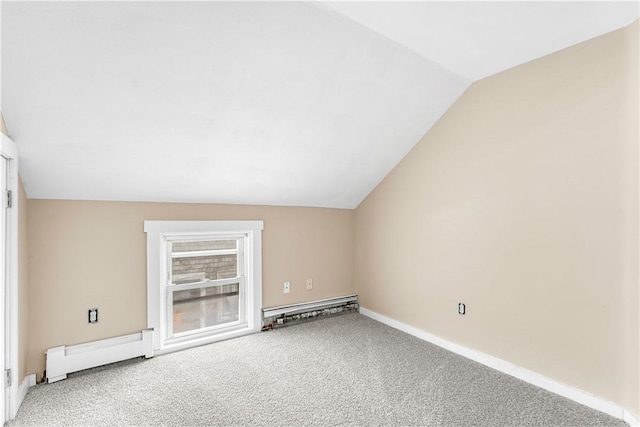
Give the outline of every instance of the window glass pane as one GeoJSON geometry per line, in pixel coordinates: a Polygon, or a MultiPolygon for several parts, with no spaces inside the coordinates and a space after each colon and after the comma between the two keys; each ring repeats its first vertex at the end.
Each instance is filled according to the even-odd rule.
{"type": "Polygon", "coordinates": [[[182,284],[202,281],[206,279],[211,280],[215,280],[229,278],[233,278],[237,276],[237,254],[230,254],[226,255],[218,255],[191,257],[180,257],[172,259],[172,283],[177,284],[182,284]]]}
{"type": "Polygon", "coordinates": [[[197,289],[173,292],[173,334],[180,333],[223,324],[239,320],[239,283],[228,284],[228,285],[205,287],[197,289]]]}
{"type": "Polygon", "coordinates": [[[234,240],[218,240],[196,241],[188,241],[172,242],[172,252],[188,252],[192,251],[215,250],[236,249],[237,240],[233,239],[234,240]]]}

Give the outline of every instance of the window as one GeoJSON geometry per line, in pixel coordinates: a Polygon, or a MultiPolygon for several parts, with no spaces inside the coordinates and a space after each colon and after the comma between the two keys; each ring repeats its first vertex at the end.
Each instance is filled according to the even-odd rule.
{"type": "Polygon", "coordinates": [[[246,273],[243,258],[246,235],[215,236],[217,235],[184,238],[180,236],[165,236],[165,244],[169,258],[167,263],[169,279],[166,286],[167,310],[166,340],[172,340],[188,334],[203,332],[210,329],[244,323],[245,311],[243,301],[245,293],[246,273]]]}
{"type": "Polygon", "coordinates": [[[145,221],[145,230],[147,237],[148,327],[154,328],[154,348],[158,353],[175,350],[259,331],[261,326],[261,239],[262,221],[145,221]]]}

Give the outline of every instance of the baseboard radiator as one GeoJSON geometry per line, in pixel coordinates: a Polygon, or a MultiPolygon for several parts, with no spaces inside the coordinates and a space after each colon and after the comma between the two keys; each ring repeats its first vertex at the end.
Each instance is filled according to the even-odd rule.
{"type": "Polygon", "coordinates": [[[326,299],[310,302],[272,308],[263,309],[263,330],[272,328],[296,321],[310,319],[315,317],[336,314],[351,311],[358,310],[358,298],[356,294],[346,296],[326,299]]]}
{"type": "Polygon", "coordinates": [[[62,346],[51,348],[46,351],[46,379],[49,384],[67,378],[67,374],[95,367],[143,356],[147,358],[153,357],[153,329],[147,329],[138,333],[70,346],[62,346]]]}

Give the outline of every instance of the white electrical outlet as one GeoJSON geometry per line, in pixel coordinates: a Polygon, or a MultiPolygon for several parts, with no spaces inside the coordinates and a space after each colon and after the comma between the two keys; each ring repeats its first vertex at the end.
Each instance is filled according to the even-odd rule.
{"type": "Polygon", "coordinates": [[[290,282],[288,281],[284,283],[283,291],[285,294],[290,293],[290,282]]]}
{"type": "Polygon", "coordinates": [[[88,323],[91,324],[98,323],[98,308],[90,308],[92,309],[88,309],[88,323]]]}
{"type": "Polygon", "coordinates": [[[306,280],[306,289],[309,290],[313,289],[313,280],[310,278],[306,280]]]}

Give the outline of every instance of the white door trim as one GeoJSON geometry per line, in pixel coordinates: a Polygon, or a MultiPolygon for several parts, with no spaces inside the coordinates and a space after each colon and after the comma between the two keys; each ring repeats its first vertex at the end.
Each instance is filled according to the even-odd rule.
{"type": "Polygon", "coordinates": [[[7,232],[6,237],[9,243],[7,247],[7,263],[6,267],[8,275],[7,286],[7,304],[3,328],[9,322],[9,328],[7,328],[8,357],[7,369],[11,369],[11,385],[7,390],[9,398],[9,411],[6,415],[8,419],[14,419],[21,402],[18,398],[19,387],[18,380],[18,362],[19,358],[18,329],[18,219],[18,155],[16,145],[6,136],[0,133],[0,155],[7,159],[7,188],[13,193],[13,207],[7,210],[7,232]]]}

